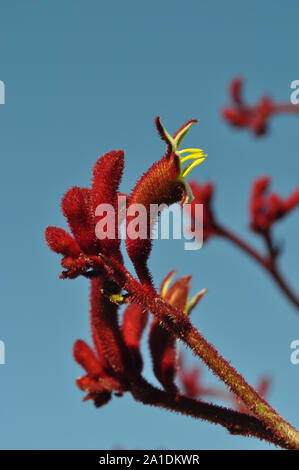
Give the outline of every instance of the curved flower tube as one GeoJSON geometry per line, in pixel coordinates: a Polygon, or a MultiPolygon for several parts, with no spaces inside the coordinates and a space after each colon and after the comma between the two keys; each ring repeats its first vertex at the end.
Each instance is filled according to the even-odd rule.
{"type": "Polygon", "coordinates": [[[128,254],[134,265],[137,274],[141,282],[148,285],[153,286],[151,275],[147,265],[152,245],[152,233],[159,214],[162,212],[163,208],[167,207],[174,203],[181,201],[182,206],[192,201],[193,197],[191,189],[186,180],[186,178],[190,171],[205,160],[206,156],[201,149],[195,148],[191,148],[179,150],[182,141],[196,120],[189,121],[176,132],[173,137],[168,133],[160,121],[160,117],[157,117],[155,122],[158,133],[167,146],[165,155],[148,170],[140,179],[131,193],[127,219],[127,234],[126,245],[128,254]],[[145,208],[145,214],[141,221],[145,228],[143,237],[132,237],[130,231],[130,227],[136,213],[130,214],[130,208],[141,206],[145,208]],[[152,213],[151,209],[154,205],[158,208],[156,214],[152,213]],[[183,168],[183,164],[190,160],[192,161],[183,168]]]}

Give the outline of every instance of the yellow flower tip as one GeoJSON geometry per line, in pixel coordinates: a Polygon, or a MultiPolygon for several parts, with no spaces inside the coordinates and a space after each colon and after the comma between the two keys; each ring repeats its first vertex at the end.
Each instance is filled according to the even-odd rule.
{"type": "Polygon", "coordinates": [[[109,300],[113,303],[118,304],[116,305],[121,305],[127,303],[128,300],[127,300],[130,295],[131,294],[123,294],[125,295],[118,294],[114,294],[109,296],[108,295],[109,300]]]}
{"type": "Polygon", "coordinates": [[[189,160],[194,160],[186,166],[184,170],[182,170],[182,177],[184,178],[189,174],[191,170],[204,161],[207,156],[202,149],[196,148],[188,148],[177,152],[180,159],[181,164],[189,160]],[[184,156],[182,156],[182,154],[187,153],[188,151],[188,155],[184,156]]]}
{"type": "Polygon", "coordinates": [[[193,297],[190,302],[189,297],[190,283],[192,276],[184,276],[179,279],[170,287],[173,278],[177,271],[173,269],[164,279],[160,287],[160,295],[165,299],[172,305],[177,306],[183,310],[185,314],[189,315],[193,309],[197,306],[198,303],[202,298],[208,291],[208,289],[204,288],[193,297]],[[184,305],[183,307],[182,302],[184,305]]]}
{"type": "Polygon", "coordinates": [[[208,289],[204,288],[194,296],[190,302],[187,302],[185,312],[188,316],[195,307],[202,298],[208,291],[208,289]]]}
{"type": "Polygon", "coordinates": [[[189,164],[188,164],[186,168],[184,169],[182,173],[182,177],[185,178],[191,171],[194,168],[205,160],[205,157],[201,157],[203,156],[200,157],[195,159],[196,160],[189,164]]]}
{"type": "Polygon", "coordinates": [[[179,173],[175,180],[183,184],[185,191],[185,195],[181,205],[183,206],[193,201],[193,195],[190,187],[185,179],[191,171],[194,168],[204,161],[207,156],[202,149],[196,148],[187,148],[179,151],[179,146],[181,145],[182,141],[192,126],[198,120],[193,120],[189,121],[178,130],[176,134],[172,137],[167,131],[160,121],[160,116],[156,120],[156,125],[159,133],[162,138],[168,145],[168,150],[166,154],[169,158],[176,156],[178,158],[179,168],[179,173]],[[193,160],[184,168],[182,168],[182,164],[189,160],[193,160]]]}
{"type": "Polygon", "coordinates": [[[177,151],[182,141],[192,126],[193,124],[199,122],[196,120],[190,120],[177,131],[173,138],[175,143],[176,148],[175,151],[177,151]]]}
{"type": "Polygon", "coordinates": [[[177,271],[176,270],[172,270],[165,278],[161,284],[160,293],[162,297],[165,297],[168,290],[170,284],[173,278],[177,271]]]}

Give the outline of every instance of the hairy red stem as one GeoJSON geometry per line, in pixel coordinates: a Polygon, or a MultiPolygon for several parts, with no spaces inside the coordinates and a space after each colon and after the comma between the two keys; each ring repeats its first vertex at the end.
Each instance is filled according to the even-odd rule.
{"type": "Polygon", "coordinates": [[[281,290],[296,308],[299,309],[299,298],[296,294],[291,288],[288,283],[284,278],[279,269],[277,265],[276,260],[273,254],[271,246],[267,243],[268,248],[269,256],[265,256],[261,255],[258,251],[237,235],[231,231],[222,226],[217,224],[217,228],[216,231],[217,235],[224,237],[232,243],[250,256],[261,266],[269,273],[273,280],[274,280],[281,290]]]}
{"type": "MultiPolygon", "coordinates": [[[[133,295],[134,301],[142,305],[154,314],[160,322],[162,326],[174,336],[182,340],[229,388],[233,392],[239,397],[256,418],[260,420],[273,434],[280,441],[284,443],[284,447],[288,449],[299,449],[299,432],[283,419],[244,379],[218,352],[212,345],[208,343],[201,333],[196,330],[191,323],[187,315],[182,311],[171,305],[158,295],[153,295],[152,291],[143,286],[121,265],[113,260],[101,255],[101,258],[108,275],[112,277],[119,286],[124,288],[133,295]]],[[[98,261],[99,265],[103,265],[98,261]]]]}
{"type": "Polygon", "coordinates": [[[181,395],[176,397],[172,394],[154,387],[142,378],[136,382],[131,384],[131,393],[136,400],[144,404],[160,407],[194,418],[206,420],[214,424],[219,424],[226,428],[231,434],[245,436],[249,436],[258,438],[282,447],[287,448],[284,441],[277,438],[272,433],[260,420],[250,415],[224,407],[197,400],[181,395]]]}
{"type": "Polygon", "coordinates": [[[299,106],[289,103],[276,103],[274,104],[273,105],[273,112],[276,113],[299,113],[299,106]]]}

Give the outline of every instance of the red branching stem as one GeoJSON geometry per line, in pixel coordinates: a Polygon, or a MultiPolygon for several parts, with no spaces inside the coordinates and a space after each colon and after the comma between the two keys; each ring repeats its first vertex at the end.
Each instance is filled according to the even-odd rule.
{"type": "Polygon", "coordinates": [[[101,255],[101,258],[108,275],[112,277],[117,284],[127,290],[134,297],[134,301],[142,305],[155,315],[161,324],[169,333],[183,341],[229,388],[233,392],[239,397],[254,416],[261,421],[278,440],[284,443],[284,447],[290,449],[299,449],[299,432],[283,419],[244,379],[218,352],[215,347],[208,343],[201,333],[196,330],[191,323],[187,315],[182,311],[171,305],[158,295],[153,295],[152,291],[141,285],[123,266],[111,259],[101,255]]]}
{"type": "Polygon", "coordinates": [[[276,113],[299,113],[299,106],[289,103],[274,103],[273,106],[273,112],[276,113]]]}
{"type": "Polygon", "coordinates": [[[195,418],[206,420],[212,423],[221,425],[227,429],[231,434],[255,437],[269,442],[287,449],[284,440],[279,439],[258,419],[253,416],[221,406],[215,405],[183,396],[175,396],[172,394],[154,387],[142,378],[131,385],[131,393],[135,399],[143,404],[160,407],[186,415],[195,418]]]}
{"type": "Polygon", "coordinates": [[[276,259],[276,254],[273,250],[273,247],[269,239],[265,234],[264,236],[267,248],[268,254],[265,256],[261,254],[254,248],[249,244],[233,232],[229,230],[221,225],[217,224],[217,230],[214,232],[218,235],[223,237],[228,240],[236,246],[246,253],[252,258],[269,273],[272,278],[280,288],[281,290],[296,308],[299,309],[299,298],[297,294],[292,290],[288,283],[284,278],[278,267],[276,259]]]}

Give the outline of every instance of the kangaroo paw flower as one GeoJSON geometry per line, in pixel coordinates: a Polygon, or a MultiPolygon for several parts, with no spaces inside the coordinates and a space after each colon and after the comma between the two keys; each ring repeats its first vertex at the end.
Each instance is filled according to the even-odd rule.
{"type": "Polygon", "coordinates": [[[101,253],[108,254],[122,263],[122,257],[120,249],[120,238],[118,234],[118,225],[117,221],[118,211],[117,203],[118,189],[122,175],[124,163],[124,154],[122,150],[108,152],[100,157],[94,166],[92,184],[92,188],[82,188],[74,186],[67,191],[62,200],[61,206],[63,214],[66,218],[73,237],[64,230],[56,227],[47,227],[45,234],[46,240],[49,247],[55,252],[63,255],[62,266],[68,270],[61,274],[61,278],[74,278],[88,270],[88,266],[84,261],[84,257],[97,256],[101,253]],[[114,209],[106,215],[107,223],[115,227],[114,237],[97,237],[97,227],[104,215],[96,211],[101,205],[114,209]]]}
{"type": "Polygon", "coordinates": [[[159,134],[167,146],[166,152],[162,159],[155,163],[140,179],[133,190],[130,199],[130,205],[128,209],[127,222],[127,238],[126,245],[128,254],[133,263],[138,276],[141,282],[152,285],[152,279],[147,265],[147,261],[150,254],[152,245],[151,238],[154,226],[157,220],[158,216],[162,211],[164,207],[180,201],[184,205],[192,201],[193,197],[190,187],[186,181],[186,178],[190,171],[205,160],[206,156],[201,149],[195,148],[191,148],[179,150],[182,141],[196,120],[187,121],[172,137],[166,130],[162,124],[159,116],[156,119],[156,126],[159,134]],[[142,236],[133,236],[131,230],[134,217],[136,212],[130,214],[130,208],[139,207],[141,205],[145,210],[140,223],[141,223],[144,229],[142,236]],[[154,205],[158,208],[155,215],[151,209],[154,205]]]}
{"type": "Polygon", "coordinates": [[[184,193],[182,201],[182,205],[189,203],[193,200],[193,197],[191,189],[185,179],[191,171],[191,170],[204,161],[207,156],[202,149],[196,148],[189,148],[178,150],[184,138],[192,126],[198,120],[190,120],[185,124],[175,133],[173,137],[168,133],[162,124],[159,115],[156,119],[156,126],[159,133],[162,138],[167,144],[167,150],[164,158],[167,159],[174,164],[178,172],[174,180],[175,184],[178,182],[182,184],[184,193]],[[187,161],[191,161],[188,164],[183,166],[187,161]]]}
{"type": "Polygon", "coordinates": [[[299,113],[299,106],[289,103],[279,103],[275,101],[267,96],[261,97],[255,104],[248,104],[244,101],[242,96],[243,80],[240,78],[236,78],[230,83],[229,92],[232,103],[221,110],[223,118],[233,126],[237,128],[247,128],[254,133],[254,135],[258,137],[264,135],[268,129],[270,120],[274,115],[284,113],[299,113]]]}
{"type": "Polygon", "coordinates": [[[101,362],[94,351],[82,340],[77,340],[74,345],[73,352],[74,357],[77,363],[83,367],[87,373],[87,375],[80,377],[76,380],[77,386],[84,391],[88,393],[83,400],[84,401],[91,399],[93,400],[96,407],[102,406],[111,400],[111,391],[115,391],[118,393],[123,393],[123,388],[119,381],[105,370],[104,370],[101,362]]]}
{"type": "Polygon", "coordinates": [[[105,217],[105,223],[114,227],[114,234],[101,239],[100,244],[102,253],[112,256],[119,261],[122,262],[122,256],[120,250],[120,238],[118,233],[117,208],[117,192],[122,176],[124,164],[124,154],[123,150],[118,150],[109,152],[99,158],[95,165],[93,170],[92,191],[92,205],[96,228],[100,226],[103,219],[103,214],[98,215],[97,210],[103,205],[109,204],[115,210],[111,213],[108,211],[105,217]]]}
{"type": "Polygon", "coordinates": [[[81,253],[81,249],[77,242],[73,239],[69,233],[62,229],[57,227],[50,226],[46,228],[45,237],[48,245],[51,250],[57,253],[66,256],[64,257],[77,258],[81,253]]]}
{"type": "Polygon", "coordinates": [[[267,193],[270,183],[270,178],[266,177],[261,177],[254,181],[252,188],[252,191],[250,205],[250,213],[251,219],[250,226],[252,230],[258,233],[267,233],[276,221],[287,215],[290,211],[299,205],[299,188],[296,188],[290,196],[284,199],[276,193],[267,193]]]}

